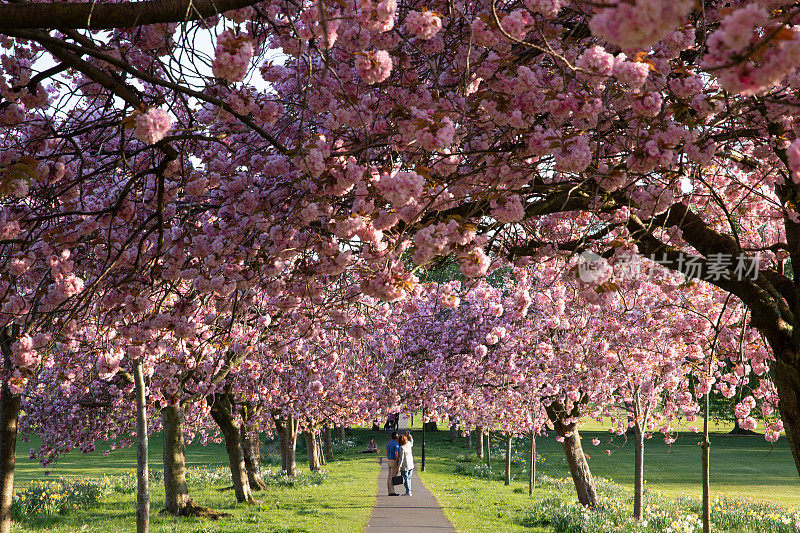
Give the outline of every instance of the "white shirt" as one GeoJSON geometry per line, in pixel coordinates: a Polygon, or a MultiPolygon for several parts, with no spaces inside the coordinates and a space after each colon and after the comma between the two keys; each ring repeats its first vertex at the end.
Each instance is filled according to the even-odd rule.
{"type": "Polygon", "coordinates": [[[413,456],[412,452],[413,440],[410,440],[405,444],[399,447],[399,454],[398,469],[402,471],[414,469],[414,463],[413,456]]]}

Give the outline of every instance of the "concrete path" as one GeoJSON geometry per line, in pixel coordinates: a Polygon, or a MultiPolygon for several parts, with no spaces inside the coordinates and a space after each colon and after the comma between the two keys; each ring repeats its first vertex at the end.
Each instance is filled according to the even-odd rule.
{"type": "MultiPolygon", "coordinates": [[[[377,502],[365,531],[369,533],[420,533],[424,532],[447,533],[456,533],[453,527],[446,519],[437,501],[424,485],[414,471],[412,479],[412,496],[387,496],[387,490],[386,479],[388,470],[385,458],[382,463],[378,481],[377,502]]],[[[395,488],[401,494],[405,492],[404,486],[400,485],[395,488]]]]}

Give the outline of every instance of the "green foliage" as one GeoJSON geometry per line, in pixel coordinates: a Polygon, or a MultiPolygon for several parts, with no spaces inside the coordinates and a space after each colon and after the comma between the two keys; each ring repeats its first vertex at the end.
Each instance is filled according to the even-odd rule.
{"type": "Polygon", "coordinates": [[[261,442],[260,445],[261,465],[274,466],[281,466],[281,458],[279,445],[279,441],[276,439],[267,443],[261,442]]]}
{"type": "MultiPolygon", "coordinates": [[[[485,479],[504,479],[505,473],[504,466],[497,469],[487,465],[476,457],[475,454],[458,454],[454,472],[458,474],[485,479]]],[[[529,441],[517,440],[512,441],[511,456],[511,466],[512,480],[518,475],[528,475],[530,454],[529,449],[529,441]]],[[[505,459],[505,443],[495,440],[490,443],[493,457],[501,458],[504,465],[505,459]]],[[[537,469],[543,467],[545,463],[544,457],[537,453],[535,458],[537,469]]]]}
{"type": "MultiPolygon", "coordinates": [[[[605,491],[611,486],[597,487],[600,495],[597,510],[590,511],[574,501],[571,495],[562,493],[548,496],[538,501],[529,514],[522,520],[522,524],[530,527],[545,526],[559,533],[697,533],[703,530],[700,518],[701,504],[700,499],[684,497],[671,498],[653,491],[646,491],[644,517],[640,523],[633,519],[630,512],[630,493],[618,485],[611,495],[605,491]]],[[[712,499],[711,521],[712,530],[787,533],[800,532],[800,512],[749,499],[723,497],[712,499]]]]}
{"type": "Polygon", "coordinates": [[[332,447],[334,455],[338,455],[352,453],[358,446],[359,440],[352,438],[348,438],[343,440],[337,439],[333,439],[332,443],[332,447]]]}
{"type": "MultiPolygon", "coordinates": [[[[322,484],[327,478],[327,473],[323,471],[313,472],[298,471],[297,476],[289,477],[279,469],[273,468],[262,470],[262,478],[268,486],[295,487],[302,487],[322,484]]],[[[192,467],[187,469],[187,481],[190,486],[226,485],[232,483],[229,466],[208,466],[206,467],[192,467]]],[[[116,476],[110,480],[110,485],[114,491],[122,493],[135,493],[137,486],[136,471],[116,476]]],[[[150,471],[150,480],[152,484],[159,484],[163,482],[163,470],[150,471]]]]}
{"type": "MultiPolygon", "coordinates": [[[[458,281],[465,282],[467,278],[461,273],[460,268],[454,257],[448,256],[437,260],[425,268],[421,268],[416,271],[417,277],[424,283],[446,283],[452,281],[458,281]]],[[[497,288],[501,288],[505,286],[506,282],[505,277],[509,270],[506,266],[491,273],[485,278],[487,283],[491,286],[497,288]]],[[[409,255],[406,265],[409,269],[414,268],[409,255]]]]}
{"type": "MultiPolygon", "coordinates": [[[[223,446],[216,444],[191,444],[187,446],[189,493],[196,503],[233,515],[216,521],[197,518],[175,517],[159,512],[164,506],[163,475],[160,460],[162,454],[160,435],[151,438],[151,531],[182,533],[212,532],[217,533],[248,533],[254,531],[319,533],[364,530],[375,502],[374,488],[379,468],[375,457],[359,455],[353,450],[326,464],[324,472],[310,473],[304,468],[305,458],[298,454],[299,475],[293,479],[286,477],[274,467],[265,468],[262,473],[268,488],[255,494],[260,503],[253,505],[236,503],[232,489],[228,467],[221,465],[228,460],[223,446]],[[365,493],[364,488],[372,485],[372,489],[365,493]]],[[[135,466],[135,449],[126,449],[105,457],[101,450],[91,454],[69,453],[53,466],[59,473],[68,472],[75,477],[65,478],[65,485],[78,487],[84,481],[106,487],[96,499],[50,498],[56,501],[68,499],[71,505],[47,514],[31,514],[29,509],[20,507],[14,510],[12,532],[73,533],[77,531],[104,533],[111,531],[125,532],[135,530],[136,483],[135,466]],[[105,470],[114,475],[101,476],[105,470]]],[[[17,498],[41,482],[42,468],[19,453],[16,460],[24,482],[17,485],[16,492],[17,498]]]]}
{"type": "Polygon", "coordinates": [[[25,489],[15,492],[12,502],[12,519],[17,520],[24,518],[33,519],[45,516],[65,514],[78,508],[84,508],[98,504],[103,496],[111,492],[113,483],[107,477],[99,478],[67,478],[60,477],[50,480],[32,481],[25,489]]]}
{"type": "Polygon", "coordinates": [[[456,465],[454,472],[458,474],[475,477],[486,479],[501,479],[504,474],[499,472],[495,472],[492,467],[483,463],[460,463],[456,465]]]}
{"type": "MultiPolygon", "coordinates": [[[[578,503],[561,445],[551,436],[537,438],[537,452],[545,461],[538,469],[534,496],[528,497],[527,476],[517,474],[508,488],[502,482],[505,457],[502,435],[492,431],[492,476],[482,477],[485,460],[477,459],[473,446],[465,449],[464,438],[450,445],[444,432],[428,433],[427,468],[420,476],[442,506],[447,517],[459,532],[497,531],[524,533],[562,531],[660,532],[664,533],[697,532],[697,520],[700,515],[700,453],[697,433],[676,433],[677,441],[669,446],[660,438],[646,440],[645,461],[647,524],[634,524],[632,517],[633,440],[608,433],[606,426],[588,422],[581,433],[600,497],[600,509],[589,518],[578,503]],[[601,441],[600,447],[590,444],[593,437],[601,441]]],[[[719,433],[712,433],[712,494],[720,496],[714,499],[712,514],[716,531],[756,532],[765,531],[800,531],[795,524],[795,510],[781,505],[800,505],[797,493],[800,487],[790,451],[784,437],[772,446],[760,436],[733,436],[727,434],[731,425],[715,426],[719,433]],[[757,502],[769,498],[773,502],[757,502]]],[[[525,438],[514,438],[514,447],[527,460],[530,441],[525,438]]]]}

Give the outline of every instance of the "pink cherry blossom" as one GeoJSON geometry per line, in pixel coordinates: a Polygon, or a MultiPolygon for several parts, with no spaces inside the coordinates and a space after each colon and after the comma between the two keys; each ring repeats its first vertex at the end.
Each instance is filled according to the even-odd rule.
{"type": "Polygon", "coordinates": [[[406,31],[421,39],[425,40],[433,38],[442,28],[442,24],[441,17],[431,11],[424,10],[422,11],[411,11],[406,17],[404,25],[406,31]]]}
{"type": "Polygon", "coordinates": [[[135,123],[134,136],[141,141],[150,144],[155,144],[164,138],[172,126],[172,119],[166,111],[155,108],[150,108],[147,111],[136,116],[135,123]]]}
{"type": "Polygon", "coordinates": [[[390,76],[392,69],[392,60],[388,52],[384,50],[366,52],[358,56],[356,60],[356,70],[365,83],[370,84],[380,83],[385,80],[390,76]]]}

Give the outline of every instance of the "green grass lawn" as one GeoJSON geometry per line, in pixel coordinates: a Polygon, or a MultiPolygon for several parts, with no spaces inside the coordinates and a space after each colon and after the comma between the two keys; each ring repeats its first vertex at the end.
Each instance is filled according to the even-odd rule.
{"type": "MultiPolygon", "coordinates": [[[[379,467],[374,457],[359,456],[355,453],[366,445],[365,441],[324,466],[329,475],[322,485],[298,487],[271,487],[255,494],[259,505],[237,504],[232,490],[224,484],[198,486],[190,484],[190,495],[198,504],[229,513],[234,516],[216,521],[172,517],[158,513],[164,506],[163,484],[151,484],[151,528],[158,532],[287,532],[362,531],[375,505],[376,484],[379,467]]],[[[135,495],[115,492],[103,499],[98,507],[77,510],[67,515],[15,524],[13,531],[23,532],[34,531],[70,532],[79,531],[104,532],[126,532],[135,528],[135,495]]],[[[75,453],[67,454],[53,466],[51,476],[113,476],[135,469],[135,449],[126,449],[104,456],[99,452],[86,455],[75,453]]],[[[187,448],[188,466],[223,465],[227,463],[224,446],[191,444],[187,448]]],[[[43,476],[43,468],[19,452],[17,466],[19,487],[43,476]]],[[[156,436],[151,439],[151,469],[161,469],[161,439],[156,436]]],[[[299,439],[298,468],[308,470],[302,444],[299,439]]]]}
{"type": "MultiPolygon", "coordinates": [[[[538,531],[524,525],[527,514],[538,499],[548,495],[546,491],[539,491],[533,501],[527,496],[527,477],[518,473],[509,488],[501,482],[454,474],[454,470],[465,454],[474,455],[474,448],[466,448],[466,438],[454,444],[448,442],[448,432],[440,431],[426,435],[426,472],[419,474],[445,510],[446,515],[459,531],[538,531]]],[[[760,436],[747,437],[713,433],[711,437],[711,484],[713,496],[725,495],[769,501],[789,507],[800,507],[800,481],[785,436],[773,446],[760,436]]],[[[692,433],[680,433],[675,443],[667,445],[657,435],[645,442],[645,477],[647,486],[669,496],[687,495],[700,497],[701,492],[699,435],[692,433]]],[[[582,432],[583,442],[593,474],[633,489],[633,440],[614,436],[598,427],[582,432]],[[598,447],[591,444],[592,438],[599,438],[602,442],[598,447]],[[611,455],[605,455],[605,449],[611,449],[611,455]]],[[[554,477],[570,477],[560,444],[550,436],[537,438],[537,453],[544,458],[544,465],[539,467],[539,473],[554,477]]],[[[498,439],[493,447],[492,468],[497,472],[504,472],[504,448],[498,439]]],[[[520,455],[527,461],[529,440],[520,438],[516,443],[520,455]]],[[[420,432],[416,431],[415,449],[418,463],[421,452],[420,432]]]]}
{"type": "MultiPolygon", "coordinates": [[[[223,485],[191,485],[191,496],[199,504],[230,513],[234,516],[217,522],[169,517],[157,513],[163,506],[163,486],[152,485],[153,531],[200,531],[363,531],[375,501],[378,466],[374,458],[356,454],[374,433],[365,429],[354,429],[351,438],[358,443],[324,467],[329,477],[323,485],[291,488],[272,487],[256,496],[263,503],[253,506],[236,504],[232,491],[223,485]]],[[[533,500],[527,496],[527,479],[518,473],[509,488],[500,481],[482,479],[454,473],[457,464],[474,455],[474,447],[467,448],[465,438],[451,444],[446,430],[426,434],[426,471],[420,475],[459,531],[545,531],[527,526],[526,519],[536,501],[547,496],[550,489],[540,489],[533,500]]],[[[800,481],[784,437],[772,447],[760,437],[729,436],[721,432],[712,434],[711,471],[712,493],[766,500],[788,506],[800,506],[800,481]]],[[[700,495],[698,434],[680,433],[677,441],[668,447],[659,436],[646,441],[645,479],[648,487],[669,495],[700,495]]],[[[111,493],[99,506],[43,521],[23,521],[14,531],[130,531],[134,522],[134,494],[111,493]]],[[[593,474],[631,488],[633,475],[633,440],[612,436],[599,425],[587,425],[583,440],[593,474]],[[592,438],[600,438],[601,446],[592,446],[592,438]]],[[[110,476],[131,472],[135,466],[135,449],[125,449],[104,457],[100,451],[89,454],[69,453],[52,466],[52,476],[110,476]]],[[[558,479],[570,476],[559,444],[550,436],[537,439],[538,453],[544,460],[538,472],[558,479]]],[[[225,446],[189,444],[187,451],[188,466],[226,465],[225,446]]],[[[26,457],[29,446],[20,443],[17,466],[18,488],[43,477],[43,468],[26,457]]],[[[155,435],[151,440],[151,469],[161,469],[161,439],[155,435]]],[[[495,441],[492,465],[495,472],[503,472],[504,462],[501,440],[495,441]]],[[[421,460],[421,432],[415,427],[415,453],[419,471],[421,460]]],[[[527,439],[516,440],[517,453],[527,460],[527,439]]],[[[298,466],[305,468],[302,438],[298,442],[298,466]]],[[[382,448],[387,436],[382,432],[376,436],[382,448]]]]}

